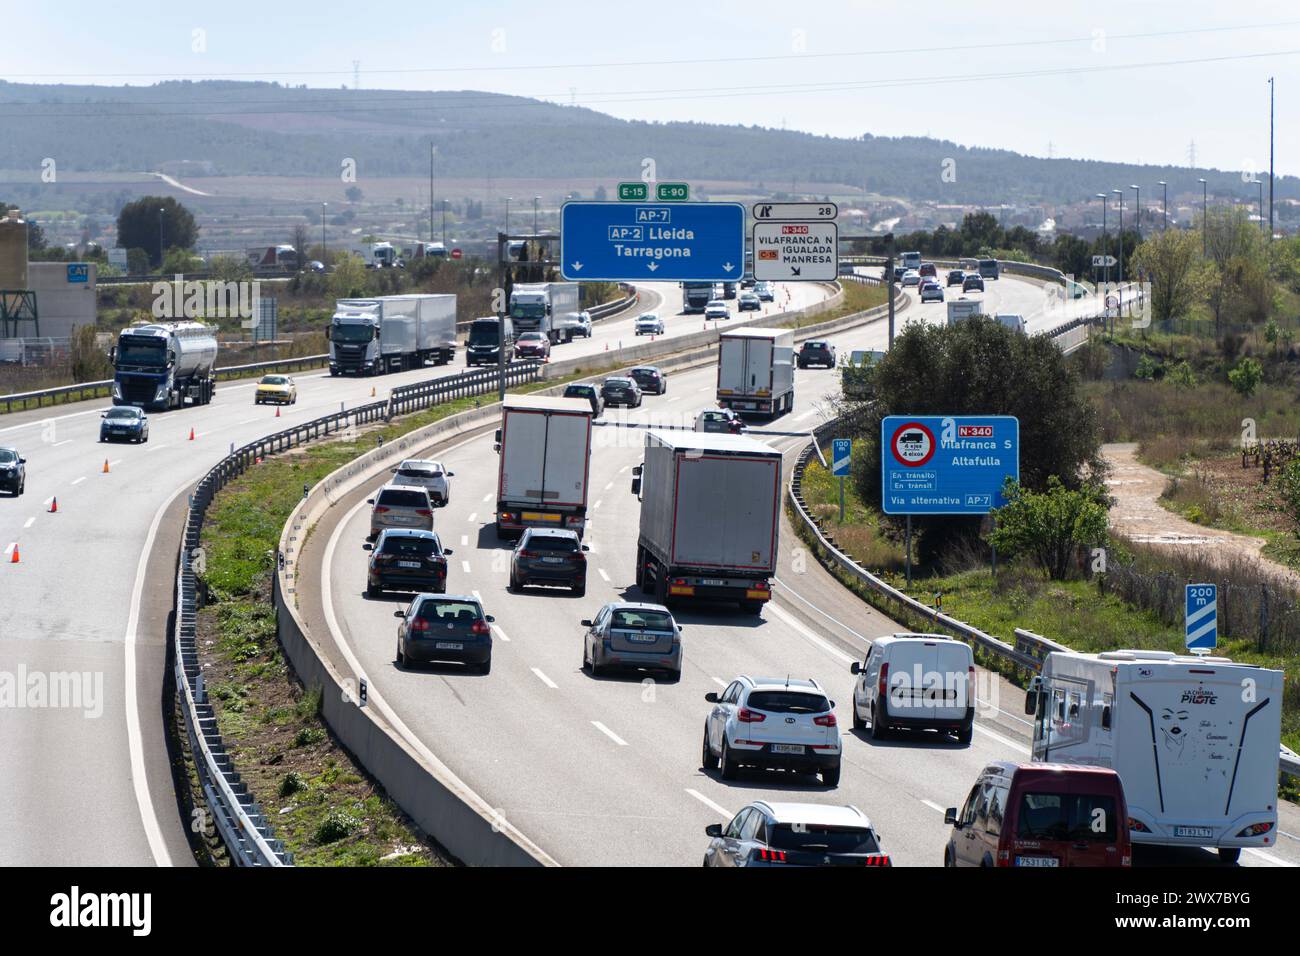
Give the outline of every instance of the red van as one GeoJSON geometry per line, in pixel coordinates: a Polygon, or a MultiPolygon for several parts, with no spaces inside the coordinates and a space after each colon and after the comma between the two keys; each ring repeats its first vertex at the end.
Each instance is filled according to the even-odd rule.
{"type": "Polygon", "coordinates": [[[1120,779],[1112,769],[1077,765],[1041,763],[1020,764],[1002,761],[985,767],[960,810],[951,807],[945,811],[945,823],[953,827],[944,856],[944,866],[1093,867],[1129,867],[1132,863],[1127,807],[1120,779]]]}

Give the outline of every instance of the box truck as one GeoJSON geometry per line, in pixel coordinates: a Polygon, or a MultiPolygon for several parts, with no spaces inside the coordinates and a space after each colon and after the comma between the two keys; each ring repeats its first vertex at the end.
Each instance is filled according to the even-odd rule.
{"type": "Polygon", "coordinates": [[[951,326],[982,313],[983,303],[979,300],[960,298],[947,302],[947,324],[951,326]]]}
{"type": "Polygon", "coordinates": [[[262,274],[297,270],[299,266],[299,255],[294,246],[287,244],[246,248],[245,254],[249,265],[255,273],[262,274]]]}
{"type": "Polygon", "coordinates": [[[188,398],[193,405],[207,405],[215,392],[214,370],[218,347],[215,328],[196,322],[175,322],[129,327],[121,331],[117,344],[110,353],[114,368],[112,399],[114,405],[131,405],[158,411],[181,407],[188,398]]]}
{"type": "Polygon", "coordinates": [[[794,398],[794,347],[792,330],[751,328],[744,328],[722,333],[719,340],[718,379],[716,396],[719,405],[743,413],[750,413],[775,417],[791,410],[794,398]]]}
{"type": "Polygon", "coordinates": [[[1031,758],[1035,761],[1112,767],[1121,779],[1127,801],[1130,833],[1133,843],[1213,847],[1228,861],[1236,860],[1242,848],[1274,845],[1278,826],[1277,801],[1283,673],[1214,656],[1182,656],[1156,650],[1119,650],[1092,654],[1053,652],[1046,656],[1041,675],[1032,679],[1024,710],[1035,717],[1031,758]]]}
{"type": "Polygon", "coordinates": [[[496,532],[499,538],[519,537],[525,527],[548,527],[574,530],[581,537],[585,531],[592,430],[592,406],[583,399],[507,395],[503,404],[502,425],[497,433],[495,448],[500,457],[496,509],[496,532]]]}
{"type": "Polygon", "coordinates": [[[758,614],[771,595],[770,580],[776,570],[782,454],[765,444],[742,435],[651,430],[646,434],[644,463],[633,470],[632,490],[641,500],[635,581],[642,592],[661,605],[690,600],[735,601],[745,612],[758,614]]]}
{"type": "Polygon", "coordinates": [[[579,327],[569,318],[579,313],[579,287],[577,283],[565,282],[514,284],[509,301],[509,312],[516,334],[527,332],[540,332],[546,335],[552,344],[571,341],[579,327]]]}
{"type": "Polygon", "coordinates": [[[327,330],[330,346],[330,374],[373,374],[423,367],[432,358],[443,364],[453,360],[456,344],[456,296],[451,294],[413,294],[360,299],[337,299],[335,313],[327,330]]]}

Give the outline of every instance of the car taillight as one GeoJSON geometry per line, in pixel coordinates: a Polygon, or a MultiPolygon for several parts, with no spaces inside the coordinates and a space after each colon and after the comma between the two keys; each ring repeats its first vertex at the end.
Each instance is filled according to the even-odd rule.
{"type": "Polygon", "coordinates": [[[476,635],[486,635],[490,633],[490,628],[486,621],[481,619],[475,621],[471,629],[472,633],[476,635]]]}
{"type": "Polygon", "coordinates": [[[1128,820],[1128,827],[1130,831],[1147,833],[1151,832],[1149,828],[1139,820],[1129,817],[1128,820]]]}
{"type": "Polygon", "coordinates": [[[754,850],[754,859],[761,862],[778,863],[786,863],[786,855],[785,851],[762,848],[754,850]]]}
{"type": "Polygon", "coordinates": [[[1006,849],[999,849],[997,856],[997,866],[1011,866],[1010,851],[1006,849]]]}
{"type": "Polygon", "coordinates": [[[413,632],[426,632],[432,629],[430,622],[419,618],[417,618],[411,622],[410,629],[413,632]]]}
{"type": "Polygon", "coordinates": [[[967,707],[973,707],[975,702],[975,669],[972,664],[968,669],[967,702],[967,707]]]}
{"type": "Polygon", "coordinates": [[[522,549],[516,552],[517,556],[523,558],[533,558],[537,556],[536,552],[533,552],[526,549],[522,549]]]}
{"type": "Polygon", "coordinates": [[[817,716],[813,718],[814,724],[825,727],[837,727],[837,719],[834,713],[829,713],[823,715],[817,716]]]}
{"type": "Polygon", "coordinates": [[[429,509],[417,509],[416,514],[420,516],[430,516],[434,513],[429,509]]]}
{"type": "Polygon", "coordinates": [[[737,719],[742,722],[761,722],[765,720],[765,715],[742,707],[737,714],[737,719]]]}
{"type": "Polygon", "coordinates": [[[892,867],[891,861],[889,856],[885,854],[869,854],[864,861],[864,865],[871,867],[892,867]]]}
{"type": "Polygon", "coordinates": [[[385,506],[375,506],[374,513],[378,514],[385,513],[389,512],[389,508],[385,506]]]}
{"type": "Polygon", "coordinates": [[[889,664],[886,662],[881,665],[878,688],[878,696],[887,698],[888,688],[888,678],[889,664]]]}
{"type": "Polygon", "coordinates": [[[1130,853],[1124,853],[1121,857],[1121,867],[1132,867],[1132,858],[1130,853]]]}
{"type": "Polygon", "coordinates": [[[1238,837],[1245,837],[1256,836],[1272,831],[1273,825],[1270,821],[1265,823],[1256,823],[1244,829],[1238,833],[1238,837]]]}

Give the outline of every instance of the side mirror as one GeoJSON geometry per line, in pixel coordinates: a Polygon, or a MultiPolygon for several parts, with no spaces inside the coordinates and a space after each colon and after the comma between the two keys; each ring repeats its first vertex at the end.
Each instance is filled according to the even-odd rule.
{"type": "Polygon", "coordinates": [[[331,338],[331,326],[327,325],[325,330],[325,337],[328,342],[331,338]]]}
{"type": "Polygon", "coordinates": [[[1035,691],[1031,691],[1026,693],[1024,705],[1024,713],[1031,716],[1037,714],[1039,694],[1035,691]]]}
{"type": "Polygon", "coordinates": [[[676,628],[679,633],[683,633],[683,627],[680,625],[676,625],[676,628]]]}
{"type": "Polygon", "coordinates": [[[944,810],[944,821],[945,825],[957,825],[957,809],[951,807],[944,810]]]}
{"type": "Polygon", "coordinates": [[[446,477],[454,477],[456,473],[449,471],[448,471],[444,473],[446,477]]]}
{"type": "Polygon", "coordinates": [[[706,836],[713,838],[721,838],[723,831],[722,824],[715,823],[706,826],[705,830],[706,836]]]}
{"type": "Polygon", "coordinates": [[[584,627],[590,628],[594,625],[591,619],[582,619],[579,624],[584,627]]]}
{"type": "Polygon", "coordinates": [[[445,555],[451,555],[455,552],[450,548],[444,548],[442,553],[445,555]]]}
{"type": "Polygon", "coordinates": [[[634,477],[641,477],[643,473],[643,465],[637,465],[632,468],[632,473],[634,477]]]}
{"type": "Polygon", "coordinates": [[[107,412],[105,411],[106,412],[101,412],[101,418],[106,418],[107,416],[107,412]]]}
{"type": "Polygon", "coordinates": [[[400,619],[405,617],[405,611],[398,610],[393,612],[393,616],[400,619]]]}
{"type": "Polygon", "coordinates": [[[1102,728],[1109,730],[1111,727],[1111,705],[1107,705],[1102,708],[1101,723],[1102,728]]]}
{"type": "Polygon", "coordinates": [[[371,498],[366,500],[366,504],[374,505],[375,501],[375,499],[371,498]]]}
{"type": "Polygon", "coordinates": [[[632,479],[631,486],[631,493],[636,496],[640,496],[641,492],[641,482],[642,480],[640,476],[637,476],[632,479]]]}
{"type": "Polygon", "coordinates": [[[708,692],[705,696],[706,703],[707,702],[715,704],[719,703],[719,696],[717,692],[708,692]]]}
{"type": "Polygon", "coordinates": [[[397,473],[398,469],[395,465],[394,467],[393,467],[389,469],[390,473],[395,474],[397,473]]]}
{"type": "Polygon", "coordinates": [[[590,551],[590,547],[588,545],[584,544],[580,546],[583,552],[588,552],[590,551]]]}
{"type": "Polygon", "coordinates": [[[485,621],[488,623],[495,623],[495,617],[491,615],[485,615],[485,621]]]}
{"type": "Polygon", "coordinates": [[[368,542],[362,545],[363,550],[368,551],[373,551],[373,544],[368,542]]]}
{"type": "Polygon", "coordinates": [[[851,663],[850,670],[851,674],[857,675],[862,672],[862,666],[861,662],[855,661],[851,663]]]}

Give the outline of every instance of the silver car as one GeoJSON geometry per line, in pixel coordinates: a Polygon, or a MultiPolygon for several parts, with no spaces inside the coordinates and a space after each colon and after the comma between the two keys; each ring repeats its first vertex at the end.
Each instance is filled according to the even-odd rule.
{"type": "Polygon", "coordinates": [[[660,335],[664,334],[664,324],[662,318],[653,313],[645,313],[637,318],[634,329],[635,335],[639,336],[643,334],[660,335]]]}
{"type": "Polygon", "coordinates": [[[727,304],[724,300],[715,299],[710,301],[706,304],[705,315],[707,319],[729,319],[731,315],[730,310],[727,304]]]}
{"type": "Polygon", "coordinates": [[[366,499],[372,508],[368,541],[374,541],[382,530],[389,528],[409,529],[433,531],[433,505],[428,492],[425,488],[416,486],[388,484],[381,487],[374,498],[366,499]]]}
{"type": "Polygon", "coordinates": [[[629,602],[613,602],[603,606],[594,619],[585,619],[581,623],[587,630],[584,636],[583,668],[595,676],[601,675],[608,667],[623,667],[666,671],[673,681],[680,680],[682,664],[681,626],[677,625],[670,612],[663,605],[629,602]]]}
{"type": "Polygon", "coordinates": [[[454,472],[446,470],[441,463],[433,460],[409,459],[403,461],[390,471],[394,476],[390,483],[396,485],[424,487],[428,492],[431,500],[436,507],[445,507],[449,502],[450,485],[449,478],[454,476],[454,472]]]}

